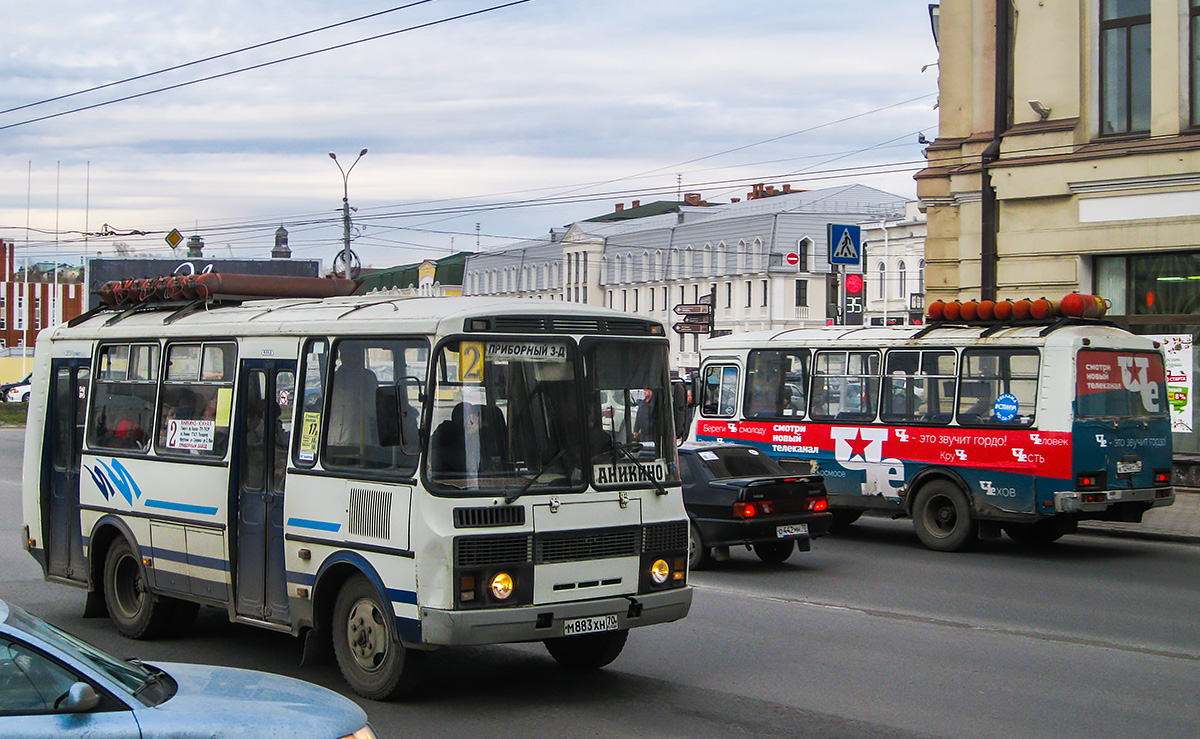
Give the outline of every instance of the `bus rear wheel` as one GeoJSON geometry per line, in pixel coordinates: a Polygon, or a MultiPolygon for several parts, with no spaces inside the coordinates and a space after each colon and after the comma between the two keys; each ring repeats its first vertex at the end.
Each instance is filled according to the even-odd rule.
{"type": "Polygon", "coordinates": [[[408,694],[417,684],[425,653],[403,647],[399,640],[392,611],[382,604],[375,587],[362,575],[350,579],[342,586],[334,606],[333,646],[339,668],[350,687],[361,696],[375,700],[386,700],[408,694]]]}
{"type": "Polygon", "coordinates": [[[978,524],[972,517],[966,496],[960,488],[946,481],[938,480],[924,485],[917,494],[913,508],[914,526],[918,537],[925,546],[936,551],[959,551],[970,547],[977,540],[978,524]]]}
{"type": "Polygon", "coordinates": [[[151,639],[163,634],[169,625],[171,614],[170,601],[151,592],[142,562],[132,545],[125,538],[118,538],[112,543],[106,555],[103,586],[110,619],[121,634],[132,639],[151,639]]]}
{"type": "Polygon", "coordinates": [[[620,654],[627,640],[628,630],[620,630],[548,639],[544,643],[548,651],[560,666],[570,670],[583,671],[596,670],[604,667],[613,662],[620,654]]]}

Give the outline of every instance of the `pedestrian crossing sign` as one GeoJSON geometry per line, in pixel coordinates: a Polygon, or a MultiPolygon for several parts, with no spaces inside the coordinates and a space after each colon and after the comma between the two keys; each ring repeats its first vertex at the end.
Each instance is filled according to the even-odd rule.
{"type": "Polygon", "coordinates": [[[828,224],[828,240],[830,252],[829,260],[831,264],[848,265],[860,265],[862,260],[861,231],[859,226],[835,224],[828,224]]]}

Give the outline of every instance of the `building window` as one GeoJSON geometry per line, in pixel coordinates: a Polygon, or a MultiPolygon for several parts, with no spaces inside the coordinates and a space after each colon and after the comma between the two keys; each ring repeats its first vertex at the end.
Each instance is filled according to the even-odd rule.
{"type": "Polygon", "coordinates": [[[732,283],[730,282],[725,283],[726,289],[726,293],[725,308],[730,310],[732,303],[732,283]]]}
{"type": "Polygon", "coordinates": [[[808,307],[808,285],[807,280],[799,279],[795,281],[795,307],[808,307]]]}
{"type": "Polygon", "coordinates": [[[651,287],[648,291],[648,298],[649,302],[648,309],[651,313],[655,311],[655,290],[651,287]]]}
{"type": "Polygon", "coordinates": [[[878,299],[886,299],[885,281],[886,273],[886,267],[883,261],[877,263],[878,299]]]}
{"type": "Polygon", "coordinates": [[[797,242],[796,253],[798,257],[798,268],[805,271],[810,271],[811,269],[809,262],[810,248],[813,242],[809,237],[803,237],[797,242]]]}
{"type": "Polygon", "coordinates": [[[904,261],[900,261],[898,264],[899,297],[904,298],[907,292],[906,277],[906,265],[904,261]]]}
{"type": "Polygon", "coordinates": [[[745,284],[746,302],[746,307],[751,307],[752,303],[752,282],[747,280],[745,284]]]}
{"type": "Polygon", "coordinates": [[[1191,89],[1191,117],[1190,121],[1192,126],[1200,126],[1200,0],[1191,0],[1190,17],[1190,42],[1191,60],[1190,67],[1191,89]]]}
{"type": "Polygon", "coordinates": [[[1151,43],[1150,38],[1151,0],[1102,0],[1100,27],[1100,81],[1101,135],[1108,135],[1150,131],[1150,75],[1151,43]]]}
{"type": "Polygon", "coordinates": [[[4,330],[7,329],[7,300],[5,296],[0,296],[0,330],[4,330]]]}
{"type": "Polygon", "coordinates": [[[924,294],[924,282],[925,260],[921,259],[918,264],[918,281],[917,292],[924,294]]]}
{"type": "Polygon", "coordinates": [[[769,291],[768,288],[768,280],[763,280],[761,284],[761,306],[766,307],[768,304],[769,291]]]}

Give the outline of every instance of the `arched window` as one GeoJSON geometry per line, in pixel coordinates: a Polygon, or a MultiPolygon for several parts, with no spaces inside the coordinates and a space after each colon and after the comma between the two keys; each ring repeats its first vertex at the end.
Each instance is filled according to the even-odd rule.
{"type": "Polygon", "coordinates": [[[925,260],[921,259],[918,264],[918,282],[917,291],[924,294],[924,280],[925,260]]]}
{"type": "Polygon", "coordinates": [[[877,294],[879,299],[886,299],[887,296],[885,287],[886,267],[884,262],[881,261],[877,263],[877,277],[878,287],[877,294]]]}
{"type": "Polygon", "coordinates": [[[898,274],[899,296],[901,299],[905,298],[907,294],[906,275],[906,266],[904,261],[900,261],[898,264],[898,274]]]}

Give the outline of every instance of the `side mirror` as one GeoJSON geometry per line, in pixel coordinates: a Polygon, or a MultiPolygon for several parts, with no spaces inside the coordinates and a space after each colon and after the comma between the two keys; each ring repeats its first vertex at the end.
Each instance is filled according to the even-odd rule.
{"type": "Polygon", "coordinates": [[[689,431],[690,416],[688,400],[688,386],[681,382],[673,382],[671,386],[672,394],[672,408],[675,433],[677,438],[685,438],[689,431]]]}
{"type": "Polygon", "coordinates": [[[101,698],[90,684],[83,682],[75,682],[70,686],[59,707],[65,712],[78,713],[90,711],[98,706],[101,698]]]}

